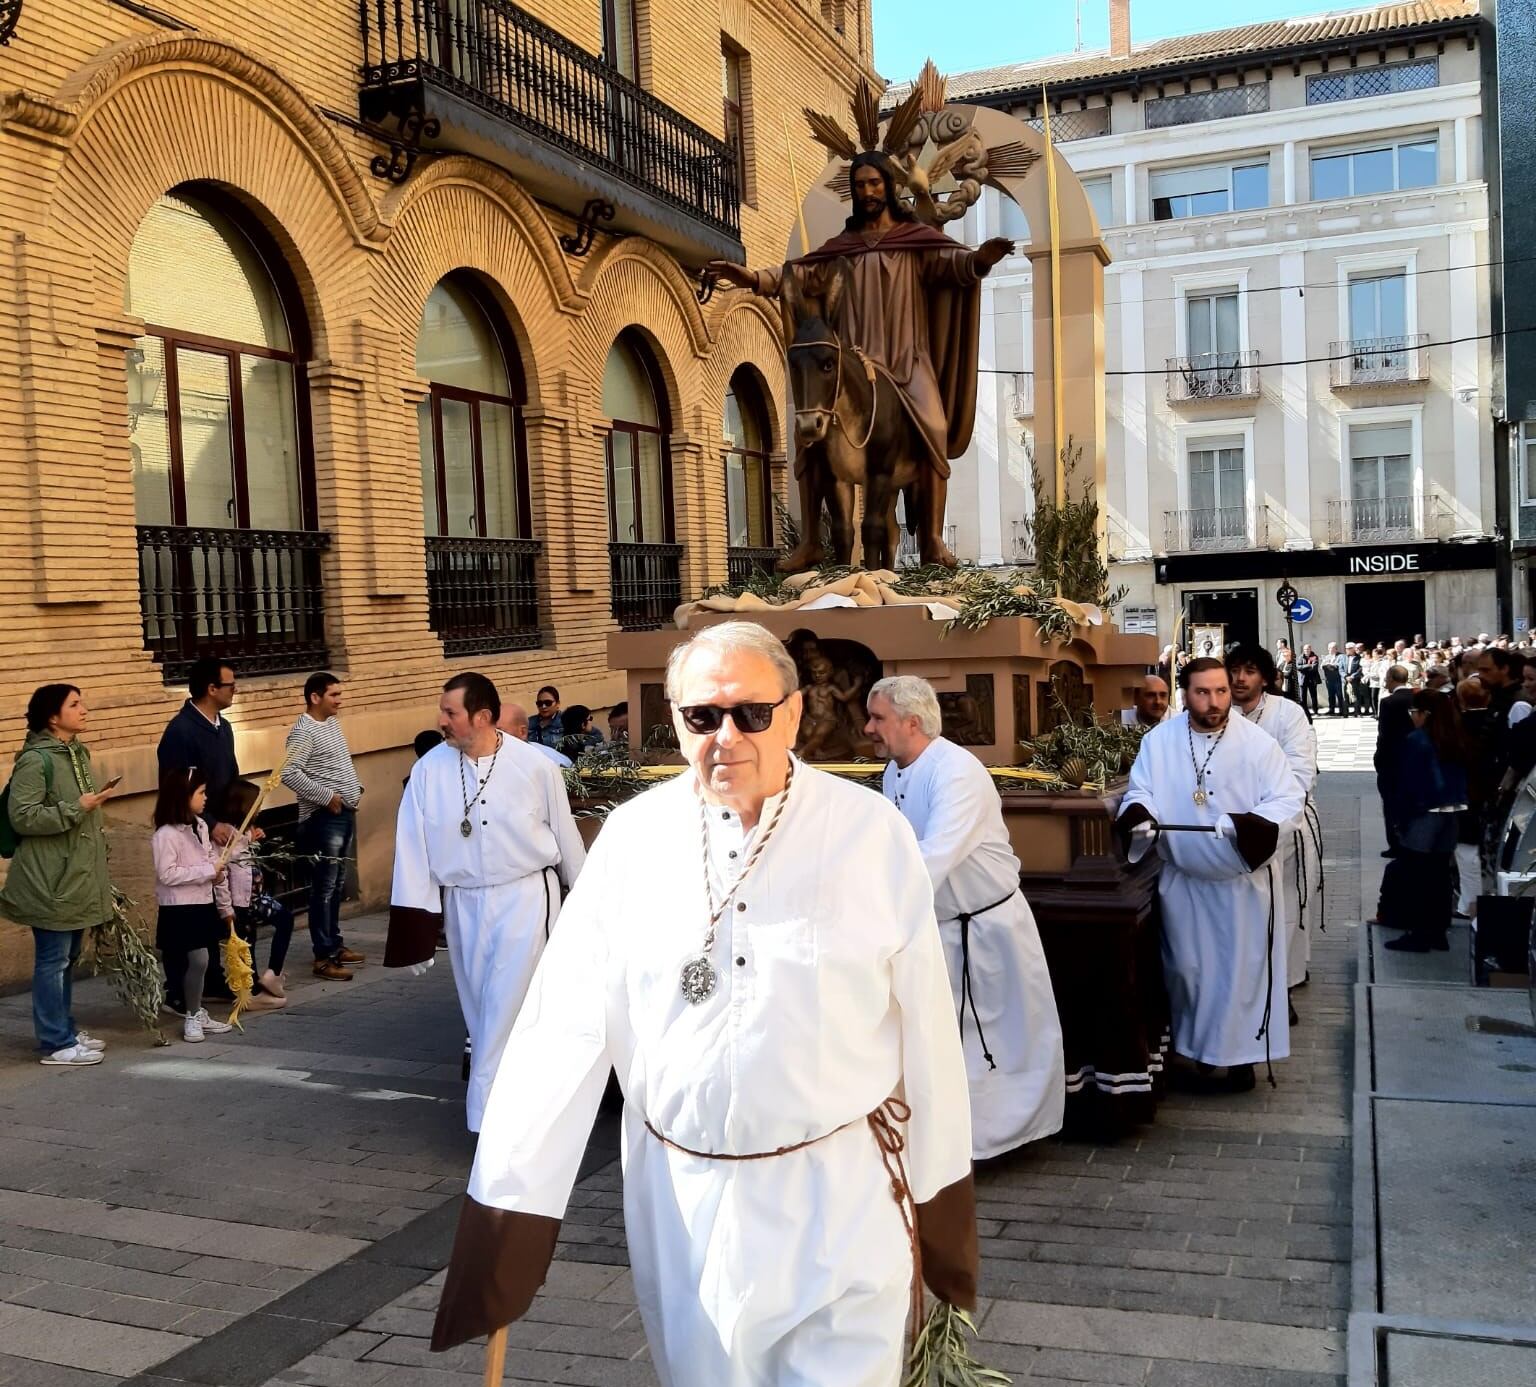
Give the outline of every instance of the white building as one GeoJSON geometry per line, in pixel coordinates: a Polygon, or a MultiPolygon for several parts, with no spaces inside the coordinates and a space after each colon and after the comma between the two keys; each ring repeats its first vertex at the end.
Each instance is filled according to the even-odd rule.
{"type": "MultiPolygon", "coordinates": [[[[1039,117],[1042,80],[1050,85],[1053,134],[1093,200],[1113,262],[1105,274],[1108,520],[1114,580],[1127,587],[1131,623],[1171,640],[1176,617],[1270,644],[1285,630],[1274,592],[1289,577],[1316,613],[1298,641],[1430,637],[1490,629],[1495,610],[1487,195],[1482,166],[1476,0],[1419,0],[1130,45],[1128,0],[1111,0],[1111,50],[950,77],[949,97],[1039,117]]],[[[948,517],[961,558],[992,564],[1025,558],[1033,393],[1051,386],[1031,376],[1032,279],[1027,261],[1005,260],[986,282],[980,357],[985,372],[974,441],[951,486],[948,517]]],[[[972,243],[992,234],[1031,239],[1018,207],[990,190],[956,232],[972,243]]]]}

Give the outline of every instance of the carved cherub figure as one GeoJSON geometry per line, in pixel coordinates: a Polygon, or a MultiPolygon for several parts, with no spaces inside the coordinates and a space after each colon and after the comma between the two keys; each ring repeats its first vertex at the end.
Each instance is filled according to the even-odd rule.
{"type": "Polygon", "coordinates": [[[844,687],[831,661],[818,649],[810,649],[804,654],[810,681],[801,689],[804,697],[799,754],[805,759],[823,758],[846,749],[848,726],[844,709],[860,693],[857,687],[844,687]]]}

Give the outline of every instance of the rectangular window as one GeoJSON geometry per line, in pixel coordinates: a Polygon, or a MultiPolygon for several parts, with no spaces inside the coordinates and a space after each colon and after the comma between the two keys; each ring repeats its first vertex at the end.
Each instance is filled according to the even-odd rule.
{"type": "Polygon", "coordinates": [[[748,172],[746,156],[744,54],[722,37],[721,58],[724,138],[734,151],[737,189],[743,200],[752,201],[748,194],[748,172]]]}
{"type": "Polygon", "coordinates": [[[639,50],[636,0],[601,0],[605,60],[623,76],[638,84],[639,80],[639,50]]]}
{"type": "Polygon", "coordinates": [[[1087,195],[1101,229],[1107,228],[1115,224],[1112,191],[1112,180],[1109,175],[1082,179],[1083,190],[1087,195]]]}
{"type": "Polygon", "coordinates": [[[1266,158],[1229,165],[1214,165],[1195,168],[1153,171],[1148,180],[1154,221],[1159,221],[1261,208],[1269,206],[1269,166],[1266,158]]]}
{"type": "Polygon", "coordinates": [[[1412,427],[1407,423],[1351,427],[1349,432],[1352,533],[1355,538],[1411,533],[1414,525],[1412,427]]]}
{"type": "Polygon", "coordinates": [[[1022,208],[1008,194],[999,192],[999,234],[1012,240],[1021,245],[1027,244],[1031,239],[1030,230],[1022,208]]]}
{"type": "Polygon", "coordinates": [[[1406,274],[1401,270],[1350,276],[1348,287],[1350,339],[1356,342],[1371,340],[1404,338],[1407,334],[1406,274]]]}
{"type": "Polygon", "coordinates": [[[1235,366],[1241,349],[1239,301],[1237,289],[1231,288],[1203,292],[1186,298],[1187,347],[1189,356],[1202,364],[1235,366]]]}
{"type": "Polygon", "coordinates": [[[1189,544],[1194,548],[1223,545],[1246,538],[1247,530],[1244,449],[1242,440],[1211,438],[1191,444],[1188,452],[1189,544]]]}
{"type": "Polygon", "coordinates": [[[1307,102],[1310,106],[1432,88],[1438,85],[1438,62],[1434,57],[1402,63],[1350,69],[1346,71],[1314,75],[1307,78],[1307,102]]]}
{"type": "Polygon", "coordinates": [[[1267,82],[1247,84],[1150,100],[1144,103],[1146,129],[1163,128],[1269,111],[1269,90],[1267,82]]]}
{"type": "Polygon", "coordinates": [[[1522,505],[1536,505],[1536,424],[1526,423],[1520,426],[1520,456],[1522,464],[1521,472],[1522,480],[1521,501],[1522,505]]]}
{"type": "Polygon", "coordinates": [[[1368,148],[1339,152],[1314,152],[1311,159],[1311,196],[1313,200],[1326,200],[1351,196],[1361,196],[1434,185],[1438,176],[1438,142],[1435,136],[1368,148]]]}

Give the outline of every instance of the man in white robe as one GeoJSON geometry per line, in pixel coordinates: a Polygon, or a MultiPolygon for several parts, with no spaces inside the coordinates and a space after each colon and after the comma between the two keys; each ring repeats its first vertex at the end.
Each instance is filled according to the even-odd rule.
{"type": "Polygon", "coordinates": [[[1135,861],[1154,843],[1162,861],[1159,881],[1165,981],[1169,996],[1174,1052],[1193,1064],[1202,1087],[1252,1088],[1255,1064],[1289,1056],[1284,940],[1278,930],[1280,884],[1273,879],[1272,863],[1282,827],[1299,816],[1304,798],[1277,741],[1231,711],[1231,690],[1223,663],[1211,657],[1191,660],[1180,677],[1187,710],[1147,732],[1140,745],[1118,819],[1135,861]],[[1212,831],[1157,831],[1159,824],[1208,826],[1212,831]]]}
{"type": "Polygon", "coordinates": [[[434,1332],[433,1347],[444,1350],[519,1318],[542,1282],[611,1066],[622,1085],[625,1226],[639,1309],[663,1387],[897,1387],[915,1273],[907,1220],[915,1216],[926,1283],[951,1304],[974,1303],[977,1251],[964,1064],[927,874],[910,827],[884,800],[790,757],[802,709],[795,666],[777,638],[751,622],[711,625],[673,653],[666,682],[680,744],[693,769],[619,807],[607,820],[545,955],[504,1057],[486,1116],[434,1332]]]}
{"type": "Polygon", "coordinates": [[[439,727],[445,741],[418,759],[407,782],[398,815],[386,967],[405,966],[420,974],[433,965],[437,933],[442,928],[471,1046],[466,1115],[468,1129],[478,1133],[503,1050],[560,910],[561,888],[573,886],[586,856],[559,770],[525,743],[495,728],[501,705],[493,682],[471,671],[448,681],[439,704],[439,727]]]}
{"type": "MultiPolygon", "coordinates": [[[[1226,662],[1234,705],[1251,724],[1262,728],[1278,742],[1303,794],[1303,810],[1296,820],[1282,828],[1274,868],[1282,883],[1288,988],[1294,989],[1307,981],[1312,928],[1319,915],[1321,880],[1321,846],[1312,794],[1318,772],[1317,744],[1314,728],[1301,705],[1279,693],[1277,671],[1267,651],[1257,645],[1240,645],[1228,654],[1226,662]]],[[[1290,1009],[1291,1025],[1297,1022],[1293,1005],[1290,1009]]],[[[1282,928],[1277,908],[1277,929],[1282,928]]]]}
{"type": "Polygon", "coordinates": [[[1032,912],[1020,889],[1020,864],[1011,849],[997,788],[977,756],[940,736],[941,710],[931,685],[911,675],[878,680],[869,693],[867,733],[879,753],[892,757],[883,774],[883,792],[914,829],[930,878],[965,1055],[970,1090],[973,1159],[992,1158],[1060,1130],[1065,1110],[1065,1066],[1062,1034],[1048,967],[1032,912]]]}

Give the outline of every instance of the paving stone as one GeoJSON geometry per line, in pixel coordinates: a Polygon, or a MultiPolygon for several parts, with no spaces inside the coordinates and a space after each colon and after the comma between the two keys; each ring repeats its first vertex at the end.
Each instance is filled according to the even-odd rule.
{"type": "Polygon", "coordinates": [[[8,1303],[0,1305],[0,1342],[10,1356],[125,1378],[166,1360],[193,1341],[179,1334],[51,1312],[8,1303]]]}

